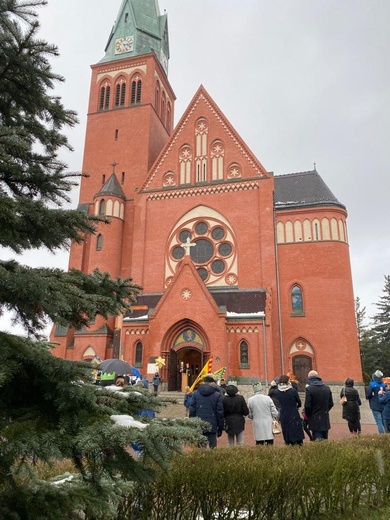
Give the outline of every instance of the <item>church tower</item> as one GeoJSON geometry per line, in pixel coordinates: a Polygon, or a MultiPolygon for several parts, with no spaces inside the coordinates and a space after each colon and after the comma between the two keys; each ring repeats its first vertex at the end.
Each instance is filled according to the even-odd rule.
{"type": "MultiPolygon", "coordinates": [[[[112,277],[131,276],[132,238],[133,220],[136,216],[134,197],[144,182],[151,166],[171,135],[173,126],[175,95],[168,81],[169,46],[167,16],[160,14],[158,0],[123,0],[106,45],[104,57],[92,67],[87,123],[82,171],[88,175],[81,180],[79,203],[79,209],[94,214],[108,216],[111,225],[99,224],[96,235],[89,237],[82,245],[72,245],[69,266],[90,273],[96,268],[110,273],[112,277]],[[124,262],[127,267],[125,275],[122,270],[124,262]]],[[[113,318],[107,323],[99,320],[89,331],[80,331],[73,337],[68,336],[66,343],[80,352],[91,343],[91,334],[95,335],[93,342],[95,351],[106,358],[106,346],[112,344],[112,335],[115,324],[113,318]],[[97,330],[101,333],[97,341],[97,330]]]]}

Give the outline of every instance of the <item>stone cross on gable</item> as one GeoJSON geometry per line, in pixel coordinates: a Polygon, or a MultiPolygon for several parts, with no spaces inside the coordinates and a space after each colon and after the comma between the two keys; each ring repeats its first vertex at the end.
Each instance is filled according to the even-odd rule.
{"type": "Polygon", "coordinates": [[[196,243],[191,243],[191,238],[189,237],[188,236],[185,243],[181,243],[181,248],[182,246],[185,250],[185,256],[190,255],[190,248],[196,246],[196,243]]]}

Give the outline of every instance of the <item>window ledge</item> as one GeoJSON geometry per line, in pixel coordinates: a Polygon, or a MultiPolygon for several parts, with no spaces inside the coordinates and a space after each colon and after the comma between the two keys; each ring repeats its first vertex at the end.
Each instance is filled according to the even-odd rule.
{"type": "Polygon", "coordinates": [[[239,363],[239,368],[242,369],[250,369],[250,364],[248,363],[241,363],[240,365],[239,363]]]}
{"type": "Polygon", "coordinates": [[[305,312],[292,312],[291,315],[291,317],[304,317],[306,316],[305,312]]]}

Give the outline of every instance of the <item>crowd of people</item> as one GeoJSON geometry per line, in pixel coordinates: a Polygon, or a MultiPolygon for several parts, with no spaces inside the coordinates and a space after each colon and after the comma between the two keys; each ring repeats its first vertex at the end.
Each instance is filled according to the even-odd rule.
{"type": "MultiPolygon", "coordinates": [[[[308,374],[303,404],[299,395],[297,382],[293,374],[282,375],[271,382],[268,393],[265,392],[260,382],[253,384],[253,394],[247,401],[240,393],[236,382],[232,381],[216,383],[212,374],[205,376],[202,383],[194,392],[186,394],[184,404],[187,409],[189,418],[198,417],[209,424],[209,429],[203,432],[207,440],[207,445],[211,448],[217,447],[217,440],[225,430],[229,445],[243,445],[246,416],[252,421],[254,439],[257,445],[263,444],[270,445],[274,444],[274,436],[279,424],[286,445],[302,445],[306,435],[310,441],[326,440],[331,426],[329,413],[334,405],[332,392],[329,386],[324,383],[317,371],[311,370],[308,374]]],[[[390,390],[383,381],[383,372],[376,370],[366,391],[366,396],[379,433],[390,432],[390,390]]],[[[353,434],[361,434],[360,414],[361,398],[352,378],[347,378],[340,392],[340,403],[342,407],[342,418],[346,420],[349,431],[353,434]]]]}

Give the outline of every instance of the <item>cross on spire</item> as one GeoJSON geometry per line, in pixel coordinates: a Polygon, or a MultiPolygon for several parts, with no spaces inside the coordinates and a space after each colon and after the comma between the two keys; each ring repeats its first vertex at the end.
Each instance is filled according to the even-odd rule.
{"type": "Polygon", "coordinates": [[[113,168],[113,174],[115,174],[115,168],[118,164],[114,159],[114,162],[110,164],[113,168]]]}
{"type": "Polygon", "coordinates": [[[186,242],[182,243],[181,244],[181,248],[182,246],[184,250],[185,248],[185,254],[186,256],[190,255],[190,248],[196,246],[196,243],[191,243],[191,238],[189,237],[187,237],[186,242]]]}

